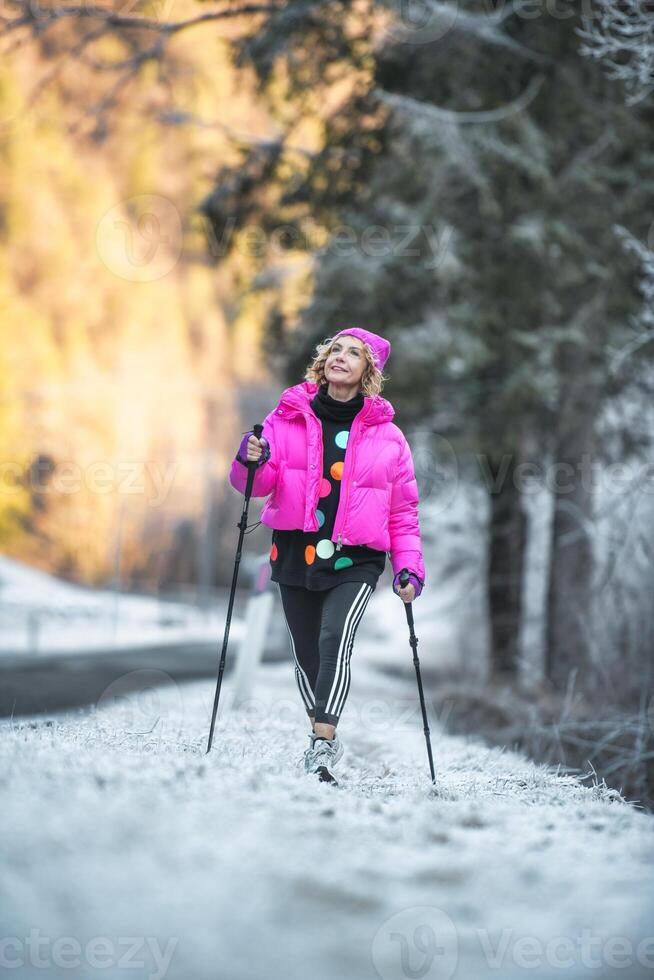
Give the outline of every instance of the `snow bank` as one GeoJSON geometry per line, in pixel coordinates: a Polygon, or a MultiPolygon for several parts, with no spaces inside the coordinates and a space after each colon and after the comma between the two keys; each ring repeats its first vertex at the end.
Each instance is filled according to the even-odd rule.
{"type": "MultiPolygon", "coordinates": [[[[91,589],[62,581],[53,576],[9,558],[0,556],[0,654],[16,654],[105,653],[109,650],[131,649],[164,643],[211,642],[223,631],[227,604],[226,600],[203,611],[189,603],[167,601],[154,597],[114,592],[106,589],[91,589]]],[[[242,622],[234,617],[231,634],[237,640],[242,632],[242,622]]]]}

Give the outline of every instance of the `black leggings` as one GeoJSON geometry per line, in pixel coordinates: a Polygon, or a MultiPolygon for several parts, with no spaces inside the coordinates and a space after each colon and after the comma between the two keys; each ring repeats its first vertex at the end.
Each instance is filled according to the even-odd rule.
{"type": "Polygon", "coordinates": [[[314,716],[317,723],[337,725],[350,688],[350,661],[355,634],[368,602],[374,590],[373,586],[359,582],[344,582],[329,589],[317,591],[278,583],[285,618],[295,662],[296,681],[308,715],[314,716]]]}

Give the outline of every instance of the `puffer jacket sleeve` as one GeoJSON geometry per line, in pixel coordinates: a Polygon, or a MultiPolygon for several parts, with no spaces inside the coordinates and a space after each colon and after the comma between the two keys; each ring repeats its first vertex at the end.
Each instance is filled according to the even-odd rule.
{"type": "MultiPolygon", "coordinates": [[[[263,425],[262,436],[267,441],[269,448],[266,461],[260,464],[255,471],[252,493],[252,497],[264,497],[269,495],[275,488],[279,470],[279,462],[276,450],[274,425],[275,415],[272,411],[264,420],[263,425]]],[[[236,457],[232,461],[229,479],[232,486],[241,493],[245,492],[248,470],[247,465],[239,460],[237,451],[236,457]]]]}
{"type": "Polygon", "coordinates": [[[424,585],[425,577],[418,512],[418,488],[411,451],[406,438],[402,436],[402,446],[392,487],[389,523],[389,530],[391,546],[390,555],[394,576],[404,568],[417,574],[424,585]]]}

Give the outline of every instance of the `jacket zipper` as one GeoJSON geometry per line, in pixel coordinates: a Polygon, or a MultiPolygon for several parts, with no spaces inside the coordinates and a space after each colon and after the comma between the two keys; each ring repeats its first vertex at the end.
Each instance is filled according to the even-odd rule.
{"type": "MultiPolygon", "coordinates": [[[[353,441],[350,475],[348,482],[345,503],[343,514],[344,513],[343,526],[345,522],[345,516],[347,512],[347,506],[351,481],[351,474],[354,470],[354,453],[355,445],[353,441]]],[[[342,532],[339,532],[337,539],[336,551],[342,549],[341,539],[342,537],[342,532]]]]}
{"type": "MultiPolygon", "coordinates": [[[[319,474],[318,489],[320,493],[320,487],[323,469],[323,459],[324,449],[322,439],[322,426],[317,418],[316,420],[318,423],[317,428],[319,435],[320,452],[319,455],[319,468],[318,466],[319,474]]],[[[319,495],[314,509],[314,513],[318,505],[320,498],[319,495]]],[[[306,425],[306,418],[305,423],[306,425]]]]}

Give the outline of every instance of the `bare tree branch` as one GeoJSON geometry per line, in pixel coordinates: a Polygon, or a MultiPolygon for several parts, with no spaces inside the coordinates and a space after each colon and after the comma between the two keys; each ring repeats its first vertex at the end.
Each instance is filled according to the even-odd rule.
{"type": "Polygon", "coordinates": [[[597,0],[592,9],[592,16],[583,10],[583,28],[576,31],[585,43],[581,47],[581,53],[590,58],[603,60],[607,66],[609,77],[624,83],[629,95],[627,103],[634,104],[654,91],[654,8],[649,0],[597,0]]]}
{"type": "Polygon", "coordinates": [[[469,111],[459,111],[442,108],[407,96],[389,92],[377,87],[374,92],[382,102],[399,111],[422,116],[426,119],[433,118],[434,122],[445,120],[458,123],[490,123],[500,121],[524,110],[536,97],[545,80],[545,75],[537,74],[532,77],[525,89],[518,97],[506,104],[491,110],[469,111]]]}
{"type": "Polygon", "coordinates": [[[68,18],[101,20],[109,27],[120,29],[135,28],[171,35],[200,24],[217,20],[232,19],[248,15],[263,13],[275,13],[281,9],[280,4],[248,4],[238,7],[210,11],[182,21],[168,23],[153,19],[114,13],[98,6],[66,6],[49,9],[38,8],[36,12],[30,7],[28,13],[16,18],[2,18],[4,31],[12,31],[22,27],[39,26],[39,34],[53,24],[68,18]]]}
{"type": "Polygon", "coordinates": [[[165,66],[168,41],[180,32],[203,24],[261,14],[275,14],[284,8],[280,3],[246,3],[215,8],[186,19],[170,22],[110,10],[98,5],[72,5],[45,7],[28,2],[22,5],[22,13],[15,17],[0,16],[0,40],[17,39],[5,46],[5,54],[12,54],[30,40],[36,41],[63,23],[79,25],[80,31],[87,28],[82,37],[65,44],[56,64],[45,72],[27,97],[27,109],[33,108],[45,89],[60,76],[62,69],[74,60],[93,72],[106,72],[119,74],[100,100],[93,105],[84,107],[80,118],[71,128],[71,132],[78,131],[86,119],[95,117],[96,121],[95,136],[106,129],[106,114],[116,105],[120,93],[135,79],[146,64],[153,61],[165,66]],[[104,61],[93,56],[89,50],[92,43],[106,36],[112,36],[126,48],[125,54],[114,61],[104,61]]]}

